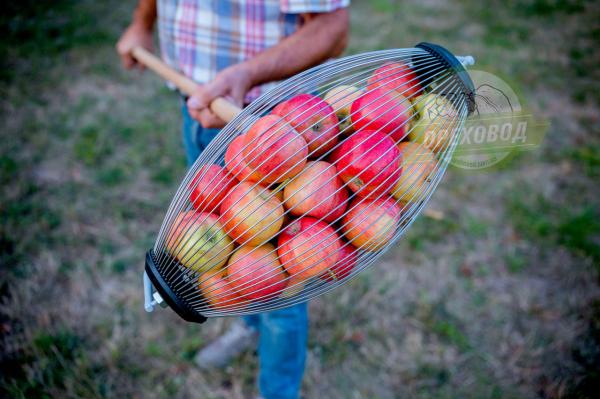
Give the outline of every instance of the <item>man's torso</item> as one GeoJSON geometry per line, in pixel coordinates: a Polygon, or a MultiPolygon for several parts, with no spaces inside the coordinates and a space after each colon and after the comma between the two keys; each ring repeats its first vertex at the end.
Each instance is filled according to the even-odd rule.
{"type": "MultiPolygon", "coordinates": [[[[255,0],[251,1],[233,0],[158,0],[158,25],[162,56],[167,63],[199,83],[211,81],[219,71],[231,65],[242,62],[275,45],[298,29],[301,22],[300,14],[307,12],[327,12],[347,5],[348,0],[255,0]]],[[[246,100],[251,101],[271,86],[271,83],[253,89],[248,94],[246,100]]]]}

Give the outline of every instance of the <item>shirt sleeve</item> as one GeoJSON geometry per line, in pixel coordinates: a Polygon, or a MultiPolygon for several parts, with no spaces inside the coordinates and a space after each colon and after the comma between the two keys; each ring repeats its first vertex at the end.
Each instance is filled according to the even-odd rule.
{"type": "Polygon", "coordinates": [[[321,13],[334,11],[341,8],[345,8],[349,6],[351,0],[280,0],[280,9],[282,13],[292,14],[309,13],[321,13]]]}

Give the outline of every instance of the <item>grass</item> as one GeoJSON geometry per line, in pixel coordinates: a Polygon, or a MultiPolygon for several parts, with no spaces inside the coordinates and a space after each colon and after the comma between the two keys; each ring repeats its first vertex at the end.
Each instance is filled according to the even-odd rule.
{"type": "Polygon", "coordinates": [[[546,239],[555,242],[584,257],[588,257],[597,265],[600,260],[600,243],[598,239],[600,235],[600,216],[595,208],[587,207],[580,209],[557,209],[553,203],[539,197],[535,201],[523,203],[518,197],[510,204],[509,209],[517,229],[527,236],[537,239],[546,239]]]}
{"type": "Polygon", "coordinates": [[[580,164],[585,174],[592,178],[597,178],[600,174],[600,147],[593,145],[585,145],[572,149],[567,152],[568,156],[572,158],[576,162],[580,164]]]}
{"type": "MultiPolygon", "coordinates": [[[[440,398],[595,397],[600,355],[598,268],[600,256],[600,221],[597,182],[599,161],[598,122],[598,4],[576,0],[520,0],[512,2],[358,1],[352,4],[352,34],[348,54],[393,47],[409,47],[421,41],[438,42],[458,54],[475,54],[478,68],[507,77],[529,107],[552,122],[541,149],[516,157],[502,169],[476,174],[450,170],[429,205],[445,214],[441,221],[421,216],[394,250],[345,287],[312,302],[309,353],[303,388],[305,398],[440,398]]],[[[247,398],[256,396],[257,358],[248,352],[225,370],[199,371],[191,361],[200,348],[227,328],[229,320],[212,320],[200,326],[185,323],[167,309],[146,315],[142,305],[140,275],[145,250],[152,246],[169,201],[186,169],[180,139],[179,99],[152,75],[123,72],[112,47],[134,8],[134,2],[61,1],[57,2],[27,2],[5,7],[0,16],[0,120],[0,320],[0,397],[149,397],[247,398]]]]}

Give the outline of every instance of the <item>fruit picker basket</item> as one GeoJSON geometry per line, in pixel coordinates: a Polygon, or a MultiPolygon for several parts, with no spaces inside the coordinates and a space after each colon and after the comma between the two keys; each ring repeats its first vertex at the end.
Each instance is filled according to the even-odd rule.
{"type": "MultiPolygon", "coordinates": [[[[460,137],[462,125],[473,108],[473,85],[464,67],[472,62],[472,57],[456,57],[440,46],[422,43],[412,48],[379,51],[337,59],[311,69],[284,81],[257,99],[242,111],[220,98],[211,103],[212,110],[230,121],[190,168],[170,204],[154,246],[147,254],[144,274],[146,309],[150,312],[157,303],[168,305],[186,320],[200,322],[209,317],[250,314],[286,307],[308,300],[344,284],[373,263],[397,241],[420,213],[441,180],[460,137]]],[[[134,56],[187,93],[194,91],[195,83],[171,70],[149,53],[137,47],[134,56]]]]}

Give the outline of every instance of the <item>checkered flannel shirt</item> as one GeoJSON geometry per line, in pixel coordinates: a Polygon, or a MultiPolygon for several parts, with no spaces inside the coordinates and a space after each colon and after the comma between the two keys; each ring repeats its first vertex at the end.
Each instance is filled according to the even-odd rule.
{"type": "MultiPolygon", "coordinates": [[[[294,32],[300,25],[300,13],[311,13],[328,12],[348,6],[350,0],[248,0],[158,0],[158,27],[162,56],[167,63],[196,81],[202,83],[211,81],[219,71],[229,66],[246,60],[277,43],[294,32]]],[[[247,94],[246,101],[250,102],[276,83],[269,83],[255,88],[247,94]]]]}

